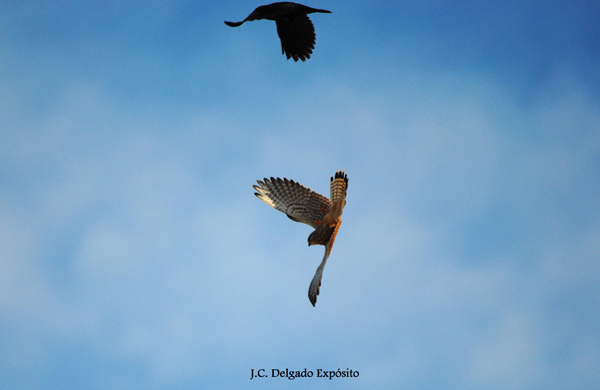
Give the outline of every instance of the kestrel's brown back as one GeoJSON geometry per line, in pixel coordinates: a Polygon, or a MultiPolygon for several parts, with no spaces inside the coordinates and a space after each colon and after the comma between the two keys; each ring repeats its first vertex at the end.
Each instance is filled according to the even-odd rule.
{"type": "Polygon", "coordinates": [[[292,180],[276,178],[258,180],[258,185],[253,186],[256,191],[255,195],[261,200],[272,207],[285,213],[290,219],[307,224],[315,229],[308,238],[309,245],[325,245],[324,257],[314,276],[309,288],[309,299],[314,307],[319,291],[323,271],[341,223],[341,217],[345,203],[348,181],[346,173],[338,170],[331,178],[330,190],[331,200],[292,180]]]}

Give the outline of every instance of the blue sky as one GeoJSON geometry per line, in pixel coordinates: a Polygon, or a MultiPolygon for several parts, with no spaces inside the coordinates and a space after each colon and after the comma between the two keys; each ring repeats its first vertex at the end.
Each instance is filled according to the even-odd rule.
{"type": "Polygon", "coordinates": [[[34,389],[364,388],[399,389],[597,389],[600,382],[600,14],[598,1],[430,1],[314,2],[305,5],[332,10],[332,14],[312,14],[318,40],[311,60],[295,63],[282,56],[274,22],[260,21],[229,29],[223,20],[241,20],[261,3],[249,2],[170,1],[9,1],[0,3],[0,377],[5,388],[34,389]],[[323,255],[322,247],[306,247],[310,228],[293,222],[253,197],[252,183],[264,177],[288,177],[328,196],[329,178],[338,168],[348,172],[349,188],[343,223],[325,271],[316,308],[307,300],[308,285],[323,255]],[[359,370],[355,379],[250,379],[250,369],[359,370]]]}

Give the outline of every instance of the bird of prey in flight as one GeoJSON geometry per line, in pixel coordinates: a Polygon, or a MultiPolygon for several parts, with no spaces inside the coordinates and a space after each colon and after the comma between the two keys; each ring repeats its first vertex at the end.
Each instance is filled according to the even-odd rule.
{"type": "Polygon", "coordinates": [[[330,199],[327,198],[292,180],[276,178],[257,180],[258,185],[253,185],[257,197],[268,205],[284,213],[294,221],[307,224],[315,229],[308,237],[308,245],[324,245],[325,253],[322,261],[315,274],[309,287],[308,296],[311,303],[315,306],[320,287],[324,268],[331,251],[337,233],[342,223],[341,217],[346,201],[348,182],[347,174],[340,170],[330,179],[330,199]]]}

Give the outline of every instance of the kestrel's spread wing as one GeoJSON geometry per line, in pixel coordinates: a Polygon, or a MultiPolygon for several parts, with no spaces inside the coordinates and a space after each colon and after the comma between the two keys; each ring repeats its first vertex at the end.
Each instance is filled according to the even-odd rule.
{"type": "Polygon", "coordinates": [[[316,37],[313,24],[307,15],[311,13],[331,13],[329,10],[317,9],[291,2],[278,2],[272,4],[260,6],[253,11],[247,18],[240,22],[232,22],[224,21],[228,26],[233,27],[239,26],[245,22],[264,19],[276,21],[278,35],[281,41],[282,49],[282,54],[286,54],[287,59],[293,58],[296,61],[300,60],[304,61],[310,57],[316,41],[316,37]]]}
{"type": "Polygon", "coordinates": [[[324,268],[331,251],[337,233],[341,224],[341,217],[345,203],[348,181],[346,173],[342,171],[337,171],[335,177],[331,177],[330,191],[331,195],[331,201],[325,197],[292,180],[276,178],[258,180],[258,185],[253,186],[256,191],[255,195],[262,201],[278,210],[283,212],[291,219],[297,222],[305,223],[316,229],[308,238],[308,245],[325,245],[324,257],[314,276],[309,288],[309,299],[314,306],[318,295],[324,268]]]}
{"type": "Polygon", "coordinates": [[[270,180],[265,178],[264,181],[257,181],[260,186],[255,185],[253,186],[256,191],[255,195],[262,201],[278,210],[283,212],[292,220],[310,225],[314,228],[318,227],[325,215],[330,210],[330,202],[327,198],[292,180],[276,178],[272,178],[270,180]]]}

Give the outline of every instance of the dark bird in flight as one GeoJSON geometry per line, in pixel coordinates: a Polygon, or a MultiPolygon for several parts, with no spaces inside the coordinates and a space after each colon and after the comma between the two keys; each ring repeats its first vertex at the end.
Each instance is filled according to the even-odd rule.
{"type": "Polygon", "coordinates": [[[317,9],[291,2],[278,2],[267,5],[260,6],[241,22],[234,22],[224,21],[229,27],[238,27],[247,21],[262,20],[260,19],[274,20],[277,26],[277,30],[282,46],[282,54],[285,53],[288,60],[292,58],[296,61],[300,60],[304,61],[310,57],[315,44],[315,33],[313,24],[307,15],[311,13],[331,13],[329,10],[317,9]]]}

